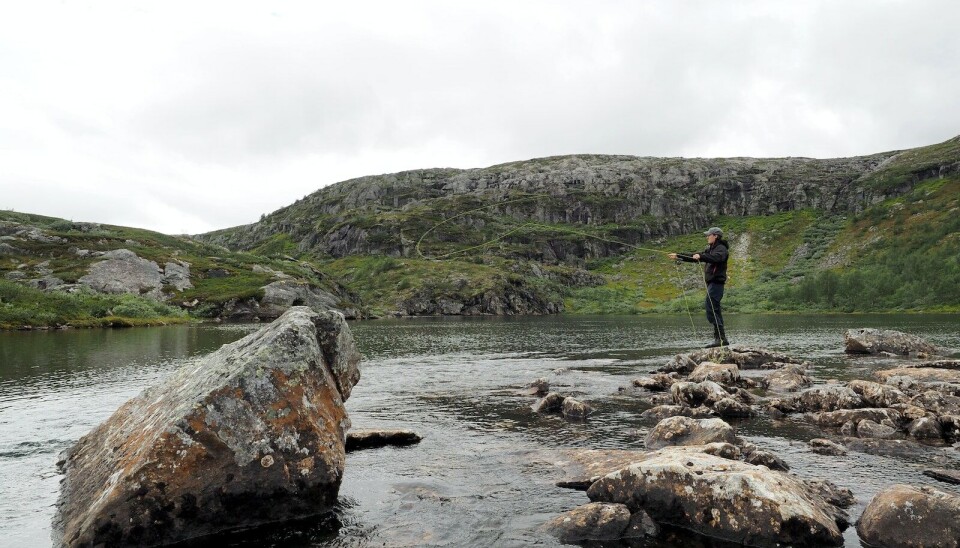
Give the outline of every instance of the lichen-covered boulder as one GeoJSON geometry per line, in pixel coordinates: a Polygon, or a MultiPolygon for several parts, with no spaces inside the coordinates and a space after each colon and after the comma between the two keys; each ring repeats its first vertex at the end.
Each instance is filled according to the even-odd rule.
{"type": "Polygon", "coordinates": [[[709,380],[721,384],[730,384],[734,383],[740,379],[740,374],[739,369],[736,364],[720,364],[707,361],[699,364],[689,376],[688,380],[697,383],[709,380]]]}
{"type": "Polygon", "coordinates": [[[727,423],[720,418],[708,419],[697,419],[681,416],[675,416],[661,420],[648,434],[645,439],[647,449],[656,449],[673,445],[685,446],[702,445],[718,442],[734,444],[738,441],[734,429],[727,423]]]}
{"type": "Polygon", "coordinates": [[[774,371],[766,377],[767,388],[772,391],[779,392],[794,392],[812,385],[812,378],[806,375],[806,370],[801,366],[794,364],[789,364],[781,368],[774,371]]]}
{"type": "Polygon", "coordinates": [[[168,544],[262,524],[327,512],[336,501],[345,462],[344,438],[350,422],[343,404],[359,377],[359,354],[343,316],[336,312],[316,312],[304,307],[294,307],[274,323],[183,368],[124,404],[108,419],[65,452],[59,465],[65,475],[54,521],[54,544],[63,546],[150,545],[168,544]]]}
{"type": "Polygon", "coordinates": [[[161,289],[164,275],[157,263],[140,257],[128,249],[116,249],[103,254],[103,260],[90,266],[88,274],[78,279],[78,283],[99,292],[114,294],[133,294],[158,299],[162,298],[161,289]]]}
{"type": "Polygon", "coordinates": [[[863,541],[878,548],[909,547],[960,547],[960,497],[931,487],[916,487],[905,485],[894,485],[876,495],[867,506],[857,524],[857,531],[863,541]]]}
{"type": "Polygon", "coordinates": [[[730,393],[721,386],[715,382],[709,381],[695,382],[684,381],[676,383],[671,386],[670,391],[674,403],[678,405],[686,405],[692,407],[697,407],[701,405],[705,405],[710,406],[719,401],[725,398],[730,397],[730,393]]]}
{"type": "Polygon", "coordinates": [[[909,398],[900,390],[892,386],[886,385],[864,380],[852,380],[846,385],[852,390],[862,397],[868,406],[879,408],[890,407],[894,405],[907,402],[909,398]]]}
{"type": "Polygon", "coordinates": [[[794,405],[798,411],[812,412],[823,411],[834,411],[840,409],[855,409],[865,407],[866,403],[861,396],[848,387],[838,384],[831,384],[808,389],[798,394],[794,399],[794,405]]]}
{"type": "Polygon", "coordinates": [[[646,511],[655,521],[685,528],[706,536],[751,546],[838,546],[842,544],[841,526],[847,521],[845,513],[827,501],[820,492],[799,479],[785,473],[684,448],[665,448],[654,453],[646,459],[604,476],[586,491],[592,501],[624,504],[633,512],[646,511]]]}
{"type": "Polygon", "coordinates": [[[918,336],[892,330],[883,330],[868,328],[848,329],[844,334],[845,352],[856,354],[877,354],[883,352],[901,355],[920,354],[933,355],[937,353],[937,348],[918,336]]]}

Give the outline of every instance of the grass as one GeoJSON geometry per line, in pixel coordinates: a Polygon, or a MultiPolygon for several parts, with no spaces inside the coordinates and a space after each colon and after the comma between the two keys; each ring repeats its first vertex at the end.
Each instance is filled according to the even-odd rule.
{"type": "Polygon", "coordinates": [[[53,291],[43,291],[5,280],[0,280],[0,329],[16,329],[26,325],[52,327],[66,325],[77,327],[155,325],[189,322],[189,318],[184,311],[152,300],[130,295],[104,295],[85,290],[75,293],[64,293],[53,291]]]}

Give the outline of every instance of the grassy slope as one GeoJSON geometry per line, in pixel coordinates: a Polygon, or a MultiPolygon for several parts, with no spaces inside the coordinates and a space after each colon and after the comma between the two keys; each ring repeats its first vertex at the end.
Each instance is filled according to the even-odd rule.
{"type": "Polygon", "coordinates": [[[292,249],[278,238],[262,254],[236,253],[184,237],[166,235],[146,230],[119,226],[83,224],[45,216],[3,211],[0,220],[41,228],[45,234],[66,239],[66,243],[45,243],[23,239],[5,242],[22,251],[13,255],[4,255],[0,261],[0,328],[10,328],[22,325],[47,326],[69,323],[73,325],[134,325],[188,320],[177,307],[156,307],[153,301],[130,296],[122,297],[83,293],[75,294],[37,291],[5,280],[3,275],[15,270],[27,272],[46,261],[51,275],[73,284],[88,271],[90,265],[103,259],[78,256],[75,250],[107,251],[122,248],[129,249],[141,257],[157,262],[162,268],[165,262],[179,260],[190,264],[194,288],[178,291],[171,287],[164,288],[164,292],[173,295],[170,303],[198,300],[200,304],[189,312],[195,316],[206,317],[221,304],[234,299],[240,300],[263,296],[261,287],[276,279],[272,274],[252,271],[253,265],[261,265],[322,287],[329,283],[309,265],[283,257],[292,249]],[[225,272],[225,277],[204,276],[206,272],[214,269],[225,272]]]}

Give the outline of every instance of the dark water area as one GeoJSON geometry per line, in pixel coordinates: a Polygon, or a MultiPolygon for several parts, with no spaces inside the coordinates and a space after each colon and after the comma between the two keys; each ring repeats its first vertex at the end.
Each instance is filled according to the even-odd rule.
{"type": "MultiPolygon", "coordinates": [[[[354,428],[411,428],[425,437],[418,446],[360,451],[349,454],[338,509],[329,515],[234,537],[233,545],[245,546],[557,546],[557,541],[538,530],[544,522],[588,500],[584,493],[554,486],[565,474],[555,465],[568,449],[640,449],[652,423],[639,417],[645,406],[619,388],[668,360],[705,342],[707,331],[697,317],[696,332],[686,316],[568,316],[514,318],[430,318],[355,322],[350,325],[364,358],[361,379],[347,404],[354,428]],[[533,398],[518,391],[537,377],[546,377],[556,391],[589,402],[597,411],[585,422],[569,422],[557,416],[532,414],[533,398]]],[[[254,324],[0,334],[0,546],[47,546],[60,477],[55,468],[57,454],[105,419],[125,401],[180,366],[256,329],[254,324]]],[[[870,378],[873,371],[894,366],[899,360],[849,357],[843,354],[843,330],[856,327],[890,328],[918,334],[954,355],[960,354],[960,317],[947,315],[817,316],[740,315],[728,319],[731,343],[765,347],[813,362],[816,380],[870,378]]],[[[761,417],[735,423],[739,435],[785,459],[800,478],[825,478],[852,490],[859,501],[849,512],[854,521],[874,494],[893,483],[926,484],[957,493],[957,489],[921,475],[925,467],[958,468],[960,453],[956,448],[915,445],[915,451],[893,458],[854,452],[843,458],[812,454],[805,444],[811,438],[831,435],[797,418],[779,421],[761,417]]],[[[861,545],[852,526],[845,535],[848,547],[861,545]]]]}

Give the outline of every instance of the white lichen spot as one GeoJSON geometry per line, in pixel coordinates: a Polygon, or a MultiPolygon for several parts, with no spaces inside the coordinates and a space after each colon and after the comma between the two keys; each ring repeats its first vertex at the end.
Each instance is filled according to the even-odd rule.
{"type": "Polygon", "coordinates": [[[274,464],[274,458],[270,455],[265,455],[260,461],[262,467],[267,468],[268,468],[274,464]]]}

